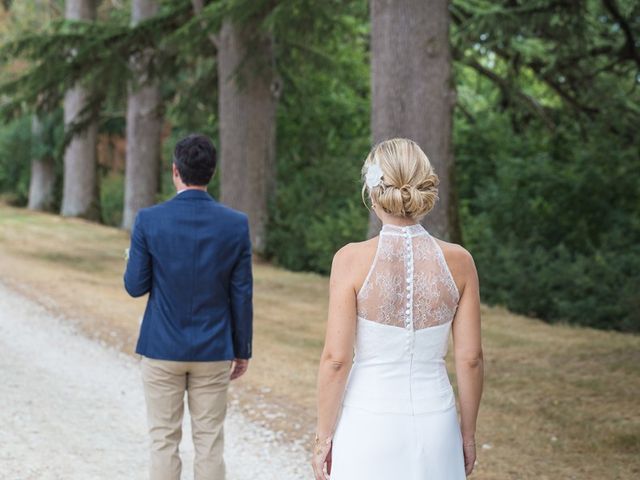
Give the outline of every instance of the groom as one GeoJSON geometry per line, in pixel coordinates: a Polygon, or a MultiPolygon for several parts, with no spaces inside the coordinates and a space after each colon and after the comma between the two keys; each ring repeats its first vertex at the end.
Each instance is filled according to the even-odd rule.
{"type": "Polygon", "coordinates": [[[226,477],[223,456],[223,430],[229,381],[244,375],[251,355],[252,333],[252,278],[251,247],[247,216],[215,201],[205,190],[216,168],[216,151],[211,141],[203,135],[191,135],[176,143],[172,169],[177,195],[168,201],[139,211],[134,224],[124,282],[127,292],[134,297],[149,295],[136,350],[142,356],[141,365],[151,443],[150,480],[179,480],[181,473],[179,450],[184,407],[183,402],[186,391],[192,424],[195,459],[195,480],[222,480],[226,477]]]}

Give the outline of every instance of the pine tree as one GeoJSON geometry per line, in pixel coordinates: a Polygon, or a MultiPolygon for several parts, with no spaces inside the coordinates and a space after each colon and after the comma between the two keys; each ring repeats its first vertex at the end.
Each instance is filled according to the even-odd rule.
{"type": "MultiPolygon", "coordinates": [[[[64,169],[63,194],[61,212],[62,216],[77,216],[97,220],[99,216],[97,181],[97,156],[96,147],[98,126],[96,120],[90,120],[84,128],[73,136],[66,148],[64,156],[64,169]]],[[[78,120],[87,105],[88,91],[81,85],[75,85],[65,94],[64,103],[64,109],[65,125],[69,126],[78,120]]],[[[87,21],[94,21],[96,17],[96,10],[97,6],[95,0],[66,0],[65,16],[68,20],[87,21]]]]}
{"type": "MultiPolygon", "coordinates": [[[[371,31],[372,133],[374,144],[393,137],[405,137],[416,141],[426,153],[440,179],[438,204],[425,218],[426,228],[435,235],[447,239],[457,239],[457,225],[451,180],[453,157],[451,138],[452,132],[452,115],[455,102],[455,93],[451,78],[451,59],[449,43],[449,17],[447,0],[371,0],[371,31]]],[[[373,213],[370,220],[369,235],[376,236],[380,225],[373,213]]]]}
{"type": "MultiPolygon", "coordinates": [[[[269,200],[273,192],[276,172],[276,111],[279,91],[277,78],[274,68],[273,38],[262,26],[269,9],[253,11],[244,4],[238,4],[224,16],[220,30],[209,37],[217,50],[219,133],[220,147],[220,197],[222,202],[248,214],[253,248],[259,252],[264,252],[266,244],[266,230],[269,200]],[[241,11],[243,7],[252,13],[236,19],[233,11],[241,11]]],[[[202,11],[202,1],[194,0],[195,11],[202,11]]]]}
{"type": "MultiPolygon", "coordinates": [[[[162,121],[160,86],[157,79],[150,79],[146,72],[149,68],[148,64],[153,61],[153,49],[148,48],[130,58],[133,79],[130,83],[127,104],[126,136],[127,140],[124,208],[122,228],[131,229],[138,210],[154,204],[158,190],[162,121]]],[[[134,26],[158,13],[158,4],[156,0],[133,0],[131,22],[134,26]]]]}

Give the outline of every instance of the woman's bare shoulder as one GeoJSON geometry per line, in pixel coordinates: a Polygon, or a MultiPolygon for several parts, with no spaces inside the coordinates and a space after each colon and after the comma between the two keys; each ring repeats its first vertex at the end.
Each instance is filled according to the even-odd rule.
{"type": "Polygon", "coordinates": [[[358,291],[365,279],[374,259],[376,253],[379,237],[374,237],[365,241],[348,243],[336,252],[333,262],[332,273],[336,273],[340,272],[341,275],[347,275],[356,292],[358,291]]]}
{"type": "Polygon", "coordinates": [[[445,241],[435,237],[433,237],[434,239],[439,245],[446,257],[451,257],[452,260],[467,262],[467,261],[472,260],[472,256],[470,252],[462,246],[458,244],[450,242],[445,241]]]}
{"type": "Polygon", "coordinates": [[[440,247],[443,253],[445,260],[458,287],[463,287],[470,275],[475,277],[476,271],[475,263],[470,252],[461,245],[454,243],[445,241],[435,237],[433,237],[440,247]]]}
{"type": "Polygon", "coordinates": [[[373,250],[374,255],[378,242],[378,238],[377,236],[364,241],[348,243],[338,250],[335,255],[338,258],[346,260],[352,260],[357,259],[358,256],[365,256],[373,250]]]}

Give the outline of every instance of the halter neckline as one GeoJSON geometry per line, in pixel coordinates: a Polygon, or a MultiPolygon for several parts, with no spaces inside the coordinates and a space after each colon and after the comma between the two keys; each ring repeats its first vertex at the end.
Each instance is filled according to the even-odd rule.
{"type": "Polygon", "coordinates": [[[402,226],[398,225],[390,224],[387,223],[382,225],[381,232],[386,234],[405,235],[409,235],[411,236],[426,233],[428,233],[424,227],[419,223],[402,226]]]}

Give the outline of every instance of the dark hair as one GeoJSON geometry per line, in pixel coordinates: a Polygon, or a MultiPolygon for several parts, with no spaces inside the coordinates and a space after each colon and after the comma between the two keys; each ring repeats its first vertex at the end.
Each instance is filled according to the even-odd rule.
{"type": "Polygon", "coordinates": [[[216,150],[212,142],[207,136],[200,134],[191,134],[178,142],[175,147],[173,160],[182,181],[186,185],[204,186],[209,183],[215,171],[217,159],[217,155],[216,150]]]}

